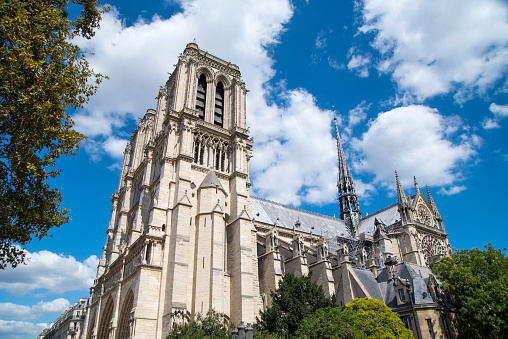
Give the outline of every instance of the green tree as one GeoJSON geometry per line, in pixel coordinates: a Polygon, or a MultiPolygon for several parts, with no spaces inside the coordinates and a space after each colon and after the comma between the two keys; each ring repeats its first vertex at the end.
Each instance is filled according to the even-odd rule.
{"type": "Polygon", "coordinates": [[[451,292],[453,304],[459,316],[460,323],[459,330],[462,335],[467,338],[508,338],[508,257],[500,250],[493,248],[489,242],[484,251],[476,248],[468,250],[457,250],[451,255],[432,265],[434,271],[444,283],[445,287],[451,292]]]}
{"type": "Polygon", "coordinates": [[[405,328],[398,315],[390,310],[383,302],[373,299],[363,298],[365,299],[356,299],[346,305],[342,308],[328,308],[319,310],[315,313],[305,318],[296,336],[301,339],[316,339],[320,338],[341,339],[362,339],[367,338],[376,339],[380,338],[389,339],[408,339],[413,338],[412,332],[405,328]]]}
{"type": "Polygon", "coordinates": [[[182,325],[174,325],[166,339],[202,339],[200,338],[216,339],[231,338],[231,334],[228,329],[227,322],[223,315],[213,310],[209,310],[204,318],[199,312],[196,317],[196,320],[182,325]]]}
{"type": "Polygon", "coordinates": [[[364,338],[363,332],[357,330],[348,323],[346,323],[341,315],[343,308],[331,307],[321,309],[305,318],[296,334],[296,338],[303,339],[312,339],[316,338],[331,339],[357,339],[364,338]]]}
{"type": "Polygon", "coordinates": [[[333,306],[335,299],[325,297],[322,287],[311,281],[311,275],[307,276],[297,277],[292,274],[286,274],[279,282],[278,288],[275,292],[271,290],[272,306],[260,313],[261,319],[257,318],[256,330],[266,332],[273,333],[285,338],[292,337],[305,317],[321,308],[333,306]]]}
{"type": "Polygon", "coordinates": [[[283,338],[274,333],[272,333],[260,330],[261,329],[256,329],[254,332],[253,339],[281,339],[283,338]]]}
{"type": "Polygon", "coordinates": [[[96,0],[73,0],[74,6],[82,10],[74,20],[68,19],[69,0],[3,0],[0,4],[0,222],[0,268],[4,269],[8,263],[14,267],[24,261],[24,250],[19,246],[25,246],[34,238],[40,239],[47,235],[50,227],[63,225],[69,220],[68,211],[60,207],[61,195],[58,189],[51,188],[47,181],[61,173],[55,166],[55,160],[64,155],[73,155],[85,137],[72,129],[73,122],[66,112],[68,108],[74,109],[82,107],[94,93],[103,76],[91,70],[83,52],[71,40],[76,37],[91,38],[99,24],[103,10],[96,0]]]}

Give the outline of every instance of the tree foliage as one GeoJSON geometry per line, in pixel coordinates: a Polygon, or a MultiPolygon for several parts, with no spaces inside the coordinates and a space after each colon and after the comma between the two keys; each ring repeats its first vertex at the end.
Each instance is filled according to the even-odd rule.
{"type": "Polygon", "coordinates": [[[468,250],[457,250],[451,255],[432,265],[432,268],[444,283],[446,288],[451,292],[453,304],[460,318],[459,332],[466,338],[508,338],[508,257],[501,250],[497,250],[489,244],[484,250],[475,248],[468,250]]]}
{"type": "Polygon", "coordinates": [[[195,321],[194,321],[180,325],[175,324],[166,339],[200,339],[204,338],[211,339],[216,339],[231,338],[231,334],[228,329],[227,322],[223,315],[213,310],[209,310],[205,317],[198,313],[195,321]]]}
{"type": "Polygon", "coordinates": [[[413,338],[412,331],[405,328],[398,315],[390,310],[383,302],[373,299],[363,298],[365,299],[356,299],[346,305],[342,308],[328,308],[319,310],[315,313],[305,318],[297,334],[297,338],[304,339],[316,339],[320,338],[339,339],[359,339],[370,338],[375,339],[379,338],[392,339],[408,339],[413,338]]]}
{"type": "Polygon", "coordinates": [[[74,154],[84,136],[72,130],[73,122],[65,110],[83,107],[104,77],[91,71],[83,53],[71,40],[76,37],[91,38],[99,23],[103,11],[96,0],[73,0],[74,6],[81,8],[80,14],[74,20],[68,19],[69,0],[3,0],[0,4],[0,207],[0,268],[5,268],[8,263],[14,267],[24,261],[24,251],[19,245],[24,246],[34,238],[40,239],[48,234],[50,227],[63,225],[69,220],[68,211],[60,207],[61,197],[59,190],[50,187],[47,181],[61,173],[55,166],[55,160],[64,155],[74,154]]]}
{"type": "Polygon", "coordinates": [[[306,317],[303,321],[299,329],[296,334],[296,338],[307,339],[321,338],[326,339],[358,339],[363,338],[363,333],[359,332],[348,323],[346,323],[341,315],[343,308],[331,307],[320,309],[315,313],[306,317]]]}
{"type": "Polygon", "coordinates": [[[311,281],[311,275],[307,276],[297,277],[292,274],[286,274],[280,282],[278,288],[275,292],[271,290],[272,306],[261,312],[261,319],[257,318],[257,324],[256,329],[259,331],[273,333],[285,338],[292,337],[305,317],[321,308],[329,307],[334,305],[334,299],[325,297],[322,287],[311,281]]]}

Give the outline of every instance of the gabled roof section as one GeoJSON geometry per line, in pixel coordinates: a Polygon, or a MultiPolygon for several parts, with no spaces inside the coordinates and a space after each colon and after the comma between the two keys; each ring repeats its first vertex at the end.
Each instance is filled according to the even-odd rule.
{"type": "Polygon", "coordinates": [[[353,267],[352,270],[353,270],[363,286],[367,291],[371,297],[384,302],[383,296],[381,292],[380,287],[374,275],[371,271],[367,269],[357,268],[353,267]]]}
{"type": "MultiPolygon", "coordinates": [[[[403,262],[396,265],[396,275],[402,279],[408,279],[413,287],[415,304],[431,304],[437,302],[433,299],[428,286],[429,277],[432,273],[428,267],[426,267],[403,262]]],[[[377,278],[378,286],[384,298],[385,304],[391,308],[396,308],[402,305],[397,303],[396,294],[396,288],[394,288],[392,280],[387,268],[383,268],[379,273],[377,278]]]]}
{"type": "Polygon", "coordinates": [[[361,219],[358,229],[357,233],[359,234],[366,233],[372,235],[374,235],[376,229],[375,222],[376,217],[379,222],[383,223],[384,225],[389,226],[401,220],[401,218],[398,209],[398,203],[394,203],[361,219]]]}
{"type": "Polygon", "coordinates": [[[321,235],[327,239],[332,252],[336,245],[336,236],[348,237],[352,237],[348,228],[343,220],[316,213],[303,210],[264,199],[251,196],[250,200],[252,208],[252,216],[255,221],[269,225],[273,225],[275,223],[279,226],[292,230],[296,222],[299,221],[300,226],[297,230],[306,232],[321,235]]]}
{"type": "Polygon", "coordinates": [[[179,204],[181,204],[187,206],[192,207],[192,204],[189,199],[187,195],[187,191],[185,191],[185,195],[182,198],[178,203],[179,204]]]}
{"type": "Polygon", "coordinates": [[[227,195],[227,193],[224,189],[214,171],[210,170],[202,182],[199,187],[199,189],[210,188],[217,188],[221,190],[227,195]]]}

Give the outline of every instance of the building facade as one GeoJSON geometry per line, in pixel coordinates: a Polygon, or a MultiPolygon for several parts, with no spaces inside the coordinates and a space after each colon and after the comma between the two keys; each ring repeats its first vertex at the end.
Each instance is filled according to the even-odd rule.
{"type": "Polygon", "coordinates": [[[429,318],[433,327],[425,333],[421,330],[422,338],[453,338],[443,331],[440,321],[450,315],[450,309],[441,297],[440,285],[428,268],[428,264],[446,254],[450,247],[440,214],[429,192],[426,200],[415,181],[416,195],[406,196],[397,177],[398,202],[382,210],[362,218],[353,180],[348,168],[336,126],[339,163],[338,187],[341,218],[330,217],[286,206],[250,195],[249,165],[252,143],[246,124],[246,89],[238,67],[203,51],[194,42],[188,44],[164,87],[159,90],[156,109],[146,111],[126,148],[118,189],[112,196],[111,219],[91,296],[84,338],[165,338],[172,325],[213,309],[224,314],[233,323],[253,323],[259,312],[271,304],[270,293],[285,274],[307,275],[312,271],[312,279],[322,286],[327,295],[336,295],[339,303],[344,304],[360,296],[380,299],[403,316],[408,327],[424,329],[429,318]],[[408,279],[414,295],[409,315],[407,298],[392,285],[398,279],[408,279]],[[397,259],[398,264],[386,267],[387,258],[397,259]]]}
{"type": "Polygon", "coordinates": [[[52,339],[76,339],[81,338],[84,331],[84,324],[86,316],[86,312],[88,305],[88,298],[80,298],[80,300],[76,302],[54,322],[51,324],[49,329],[45,329],[37,338],[52,339]]]}

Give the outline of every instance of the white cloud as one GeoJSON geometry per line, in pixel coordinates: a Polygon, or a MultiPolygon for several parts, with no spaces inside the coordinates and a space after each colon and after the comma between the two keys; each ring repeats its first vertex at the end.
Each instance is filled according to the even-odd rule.
{"type": "Polygon", "coordinates": [[[111,166],[119,166],[121,169],[121,162],[123,159],[125,147],[129,141],[126,139],[119,138],[113,135],[111,135],[105,138],[101,136],[98,136],[94,138],[90,138],[85,141],[83,145],[84,149],[88,154],[91,160],[95,162],[100,161],[106,154],[111,158],[116,160],[116,163],[111,166]]]}
{"type": "Polygon", "coordinates": [[[345,68],[344,64],[340,64],[335,60],[330,57],[328,57],[328,63],[330,67],[336,70],[341,70],[345,69],[345,68]]]}
{"type": "Polygon", "coordinates": [[[356,72],[361,77],[365,78],[369,76],[369,65],[371,62],[371,58],[367,55],[363,55],[358,52],[356,48],[352,47],[348,52],[348,58],[350,59],[347,65],[348,69],[356,72]]]}
{"type": "Polygon", "coordinates": [[[452,186],[448,188],[446,188],[442,187],[439,191],[439,193],[446,195],[452,195],[457,194],[465,190],[467,188],[463,185],[459,185],[457,186],[452,186]]]}
{"type": "Polygon", "coordinates": [[[50,302],[46,302],[42,301],[37,303],[33,308],[38,309],[40,308],[41,312],[55,313],[59,314],[64,312],[64,311],[70,307],[70,302],[66,299],[62,298],[58,298],[50,302]]]}
{"type": "MultiPolygon", "coordinates": [[[[314,203],[320,203],[333,200],[336,195],[335,177],[329,174],[336,172],[336,157],[335,142],[330,132],[330,124],[333,112],[316,108],[314,97],[303,89],[286,92],[287,107],[283,110],[274,108],[265,111],[263,116],[254,116],[255,122],[253,126],[261,129],[265,126],[270,126],[264,137],[255,144],[254,157],[251,161],[250,169],[255,181],[254,189],[256,194],[284,203],[298,205],[303,202],[314,203]]],[[[261,132],[253,131],[255,135],[261,132]]]]}
{"type": "Polygon", "coordinates": [[[92,286],[95,277],[98,260],[95,255],[91,256],[82,263],[78,261],[72,256],[65,256],[61,254],[56,254],[45,250],[39,252],[27,253],[27,258],[26,265],[21,265],[14,269],[6,269],[0,271],[0,288],[19,295],[27,294],[33,291],[40,289],[47,290],[52,293],[62,293],[68,291],[87,289],[92,286]]]}
{"type": "MultiPolygon", "coordinates": [[[[315,46],[317,49],[321,49],[325,47],[326,47],[327,41],[327,36],[326,36],[328,32],[321,30],[318,34],[318,35],[315,42],[315,46]]],[[[328,33],[332,33],[331,29],[328,33]]]]}
{"type": "Polygon", "coordinates": [[[357,194],[364,202],[367,206],[369,203],[369,199],[371,198],[372,194],[376,192],[376,189],[374,185],[370,183],[365,183],[360,179],[354,179],[355,185],[355,191],[357,194]]]}
{"type": "Polygon", "coordinates": [[[63,298],[59,298],[49,302],[41,301],[31,307],[29,306],[14,304],[9,302],[5,303],[0,303],[0,317],[6,319],[26,320],[37,319],[41,317],[46,313],[53,313],[60,314],[69,308],[70,304],[68,300],[63,298]]]}
{"type": "Polygon", "coordinates": [[[478,1],[474,0],[416,0],[410,1],[388,0],[364,0],[360,7],[365,22],[359,32],[373,34],[372,46],[380,52],[380,59],[377,63],[377,68],[382,72],[390,72],[402,91],[409,91],[417,96],[420,100],[440,94],[455,93],[456,102],[462,102],[477,94],[481,95],[494,86],[496,82],[505,78],[508,64],[508,22],[506,18],[507,7],[505,2],[497,0],[478,1]]]}
{"type": "Polygon", "coordinates": [[[380,113],[375,120],[370,123],[368,131],[363,134],[360,139],[352,139],[354,149],[359,152],[359,159],[353,164],[357,170],[374,174],[374,182],[390,188],[394,180],[394,171],[397,170],[403,186],[411,186],[414,174],[420,182],[432,186],[454,186],[456,182],[462,179],[461,165],[470,161],[476,153],[476,149],[482,141],[476,135],[470,136],[465,132],[458,136],[458,141],[453,142],[451,138],[454,131],[465,130],[460,119],[443,117],[437,110],[424,106],[412,106],[396,108],[387,112],[380,113]]]}
{"type": "Polygon", "coordinates": [[[496,118],[503,118],[508,117],[508,105],[499,105],[495,103],[493,103],[489,106],[489,110],[494,114],[496,118]]]}
{"type": "Polygon", "coordinates": [[[14,304],[9,302],[5,303],[0,303],[0,318],[22,319],[26,320],[31,319],[35,319],[39,317],[39,315],[33,316],[32,313],[32,307],[28,306],[14,304]]]}
{"type": "Polygon", "coordinates": [[[76,114],[74,119],[79,130],[90,136],[102,135],[107,137],[114,133],[115,128],[123,126],[128,116],[141,117],[148,108],[154,108],[157,90],[168,78],[167,72],[172,71],[178,56],[183,50],[186,44],[196,38],[200,47],[226,60],[230,60],[239,65],[250,91],[262,91],[262,84],[272,77],[274,72],[271,66],[274,62],[268,55],[266,47],[277,42],[284,25],[292,17],[292,7],[288,0],[242,1],[227,0],[219,1],[197,0],[180,1],[184,12],[175,14],[167,20],[163,20],[156,16],[150,21],[139,21],[132,26],[126,27],[121,18],[121,14],[114,10],[104,14],[100,29],[92,40],[76,40],[82,49],[96,53],[88,58],[93,69],[110,77],[101,84],[99,91],[91,99],[85,110],[76,114]]]}
{"type": "MultiPolygon", "coordinates": [[[[274,61],[268,54],[269,47],[277,44],[280,35],[293,14],[292,3],[287,0],[212,1],[206,0],[181,1],[183,11],[166,20],[155,17],[151,21],[139,22],[127,28],[122,21],[120,13],[113,11],[105,14],[100,29],[91,41],[79,41],[81,48],[96,53],[88,59],[93,69],[109,76],[87,106],[86,110],[75,115],[78,128],[94,138],[87,141],[85,145],[96,160],[106,153],[119,159],[123,150],[117,129],[125,125],[126,119],[141,117],[149,106],[156,104],[154,99],[160,85],[164,84],[179,55],[187,44],[195,38],[200,48],[238,65],[249,90],[247,98],[248,121],[255,144],[255,154],[250,163],[250,174],[255,184],[256,194],[287,203],[316,202],[331,201],[335,198],[334,167],[336,162],[334,145],[330,132],[331,114],[317,107],[312,95],[301,89],[293,90],[278,88],[279,97],[288,107],[282,107],[267,103],[266,97],[274,95],[267,83],[275,74],[273,67],[274,61]]],[[[325,47],[327,31],[323,31],[322,38],[316,43],[321,47],[325,47]]]]}
{"type": "Polygon", "coordinates": [[[493,103],[489,106],[489,110],[495,115],[491,118],[486,116],[482,123],[482,127],[487,130],[492,129],[499,128],[501,127],[499,123],[502,119],[508,116],[508,105],[499,105],[495,103],[493,103]]]}
{"type": "Polygon", "coordinates": [[[123,159],[124,155],[124,151],[127,144],[128,140],[124,139],[120,139],[116,137],[112,136],[111,136],[103,143],[103,147],[105,151],[110,157],[118,159],[123,159]]]}
{"type": "Polygon", "coordinates": [[[0,320],[0,336],[4,339],[19,339],[34,338],[43,331],[42,330],[49,327],[49,325],[44,323],[33,324],[33,323],[22,321],[10,321],[0,320]]]}
{"type": "Polygon", "coordinates": [[[371,104],[367,104],[366,101],[361,101],[355,108],[351,109],[348,113],[348,124],[346,128],[343,130],[345,131],[347,135],[347,139],[349,139],[349,137],[352,133],[353,127],[364,121],[367,117],[367,112],[370,108],[371,104]]]}
{"type": "Polygon", "coordinates": [[[499,124],[497,119],[487,118],[485,118],[482,122],[482,127],[487,130],[492,129],[500,128],[501,127],[499,124]]]}

